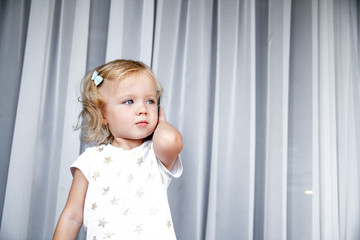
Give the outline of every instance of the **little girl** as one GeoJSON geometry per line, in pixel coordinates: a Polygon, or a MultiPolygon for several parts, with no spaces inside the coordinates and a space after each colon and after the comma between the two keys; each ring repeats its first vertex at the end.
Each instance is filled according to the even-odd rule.
{"type": "Polygon", "coordinates": [[[82,99],[83,109],[80,115],[81,127],[84,131],[86,142],[96,145],[86,149],[71,166],[73,180],[67,202],[56,227],[53,239],[75,239],[83,223],[87,233],[87,239],[93,240],[108,239],[126,239],[167,240],[176,239],[167,197],[167,189],[172,177],[179,177],[183,170],[179,155],[182,148],[182,137],[178,130],[167,122],[163,111],[159,104],[162,91],[162,87],[156,79],[149,67],[140,62],[128,60],[115,60],[99,67],[85,75],[83,80],[82,99]]]}

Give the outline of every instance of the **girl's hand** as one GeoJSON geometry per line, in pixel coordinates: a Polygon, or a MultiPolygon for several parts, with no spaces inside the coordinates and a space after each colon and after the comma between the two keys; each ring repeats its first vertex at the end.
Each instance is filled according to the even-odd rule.
{"type": "Polygon", "coordinates": [[[165,114],[162,107],[160,105],[159,108],[158,112],[159,111],[158,123],[163,122],[167,122],[165,115],[165,114]]]}

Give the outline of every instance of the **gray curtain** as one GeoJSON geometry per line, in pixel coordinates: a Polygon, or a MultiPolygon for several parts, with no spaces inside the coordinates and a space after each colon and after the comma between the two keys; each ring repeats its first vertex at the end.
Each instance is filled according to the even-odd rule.
{"type": "MultiPolygon", "coordinates": [[[[81,106],[77,100],[80,90],[80,81],[85,72],[116,57],[140,60],[151,66],[165,90],[162,103],[169,121],[183,133],[184,148],[181,154],[184,166],[182,178],[173,181],[169,188],[169,198],[176,232],[179,240],[268,239],[360,239],[360,76],[359,72],[360,6],[357,0],[90,0],[0,0],[0,93],[1,107],[0,126],[1,136],[0,197],[1,239],[50,239],[65,203],[72,178],[68,167],[85,148],[79,141],[79,132],[73,131],[81,106]]],[[[82,231],[77,239],[84,239],[86,233],[82,231]]]]}

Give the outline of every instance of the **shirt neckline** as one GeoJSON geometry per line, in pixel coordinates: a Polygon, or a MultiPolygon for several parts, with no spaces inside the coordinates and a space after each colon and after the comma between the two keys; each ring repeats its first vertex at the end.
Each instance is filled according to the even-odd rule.
{"type": "Polygon", "coordinates": [[[127,153],[137,152],[137,151],[145,148],[146,147],[150,144],[151,140],[146,140],[148,141],[145,141],[140,145],[134,148],[128,150],[126,149],[122,149],[124,148],[114,146],[111,144],[107,144],[107,147],[110,149],[112,149],[116,151],[119,151],[127,153]]]}

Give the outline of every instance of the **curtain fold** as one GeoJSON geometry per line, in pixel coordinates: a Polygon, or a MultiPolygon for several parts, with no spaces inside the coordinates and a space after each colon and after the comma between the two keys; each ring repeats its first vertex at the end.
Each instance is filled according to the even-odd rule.
{"type": "MultiPolygon", "coordinates": [[[[81,145],[79,139],[79,134],[73,130],[77,123],[77,119],[81,109],[80,103],[77,100],[80,95],[80,83],[85,71],[92,62],[88,58],[94,51],[88,52],[90,41],[88,41],[90,33],[89,28],[83,28],[90,24],[91,19],[89,16],[91,9],[90,1],[79,1],[75,2],[67,1],[62,7],[64,14],[62,20],[63,20],[64,30],[62,36],[68,36],[67,40],[62,42],[66,45],[63,47],[69,51],[68,55],[62,59],[62,64],[65,69],[61,71],[59,78],[63,81],[67,81],[66,97],[60,97],[64,103],[63,122],[62,133],[58,134],[63,136],[59,146],[60,150],[58,158],[55,158],[58,166],[58,182],[51,187],[57,189],[56,194],[56,211],[53,219],[49,221],[46,235],[42,239],[50,238],[53,233],[55,225],[65,205],[72,179],[69,173],[69,167],[73,161],[80,153],[81,145]]],[[[79,239],[84,239],[84,233],[80,231],[79,239]]]]}
{"type": "MultiPolygon", "coordinates": [[[[181,155],[185,171],[180,179],[174,179],[168,190],[170,204],[176,233],[179,240],[184,239],[358,239],[360,235],[360,175],[360,110],[359,3],[355,0],[218,0],[178,1],[156,0],[117,1],[77,0],[28,0],[16,1],[0,0],[0,50],[1,110],[0,127],[4,134],[1,140],[0,216],[1,220],[0,239],[50,239],[65,203],[72,178],[68,167],[87,146],[80,143],[78,130],[73,132],[81,107],[78,101],[81,79],[86,72],[101,64],[117,58],[136,59],[144,62],[151,67],[165,89],[161,102],[168,120],[183,133],[184,147],[181,155]]],[[[82,231],[77,239],[85,239],[86,233],[82,231]]]]}
{"type": "MultiPolygon", "coordinates": [[[[50,35],[48,27],[48,21],[53,21],[49,9],[54,7],[54,2],[49,1],[45,4],[40,4],[40,2],[33,2],[30,9],[29,24],[26,43],[19,96],[11,154],[5,200],[4,202],[3,219],[6,219],[6,223],[2,222],[1,227],[1,232],[14,237],[33,235],[29,231],[29,225],[33,225],[34,221],[18,221],[19,216],[25,216],[29,218],[35,204],[32,200],[37,197],[39,192],[38,175],[35,167],[37,156],[43,153],[41,143],[43,139],[41,135],[41,126],[38,121],[44,111],[44,103],[41,99],[45,97],[46,91],[42,91],[47,72],[46,65],[49,52],[49,44],[50,35]],[[15,232],[12,230],[11,225],[17,225],[19,230],[15,232]],[[41,7],[46,8],[45,12],[41,14],[41,7]],[[45,48],[37,48],[36,43],[45,48]],[[7,217],[10,215],[17,216],[17,218],[7,217]],[[22,194],[18,193],[20,187],[22,194]],[[32,81],[35,76],[37,81],[32,81]],[[22,149],[21,151],[16,149],[22,149]]],[[[38,217],[39,222],[43,222],[44,215],[38,217]]],[[[50,170],[45,171],[46,176],[50,170]]]]}
{"type": "Polygon", "coordinates": [[[265,166],[266,170],[265,183],[265,188],[264,239],[270,238],[279,239],[286,239],[287,235],[287,189],[288,185],[287,181],[288,161],[288,131],[289,87],[290,45],[291,7],[291,1],[283,0],[285,1],[270,1],[269,7],[268,26],[268,32],[267,61],[265,70],[267,75],[266,110],[266,129],[265,166]]]}
{"type": "Polygon", "coordinates": [[[21,76],[26,36],[28,27],[27,22],[29,14],[29,2],[19,2],[19,4],[10,4],[6,2],[0,2],[0,58],[0,67],[1,77],[0,100],[3,104],[0,104],[0,112],[1,132],[0,149],[2,149],[0,156],[0,216],[2,216],[4,199],[8,172],[10,157],[13,134],[15,122],[19,91],[21,80],[21,76]],[[18,16],[18,21],[12,21],[12,16],[18,16]]]}

